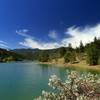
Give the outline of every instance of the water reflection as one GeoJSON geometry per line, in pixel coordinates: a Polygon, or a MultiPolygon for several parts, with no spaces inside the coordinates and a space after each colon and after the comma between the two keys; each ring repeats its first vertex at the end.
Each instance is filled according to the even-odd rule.
{"type": "Polygon", "coordinates": [[[70,70],[76,70],[80,72],[81,73],[86,73],[90,72],[96,74],[100,74],[100,71],[88,70],[89,69],[76,68],[70,67],[66,68],[58,67],[54,65],[41,64],[37,64],[33,62],[24,63],[18,62],[20,63],[6,63],[0,64],[0,79],[3,81],[0,81],[0,100],[32,100],[34,96],[35,97],[39,95],[40,95],[42,90],[46,90],[48,91],[52,88],[48,87],[48,80],[51,75],[55,74],[63,80],[65,80],[66,77],[67,79],[67,75],[66,70],[72,71],[70,70]]]}

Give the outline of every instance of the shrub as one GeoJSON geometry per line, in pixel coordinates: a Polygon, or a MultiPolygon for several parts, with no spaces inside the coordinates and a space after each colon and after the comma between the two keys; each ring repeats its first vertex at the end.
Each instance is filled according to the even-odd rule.
{"type": "Polygon", "coordinates": [[[100,79],[98,75],[94,75],[89,73],[88,74],[84,74],[80,75],[78,72],[74,71],[70,72],[69,71],[68,79],[63,82],[62,80],[55,75],[53,75],[50,77],[48,85],[52,87],[52,88],[57,91],[53,92],[50,92],[42,91],[42,96],[40,96],[37,98],[33,100],[100,100],[100,79]]]}

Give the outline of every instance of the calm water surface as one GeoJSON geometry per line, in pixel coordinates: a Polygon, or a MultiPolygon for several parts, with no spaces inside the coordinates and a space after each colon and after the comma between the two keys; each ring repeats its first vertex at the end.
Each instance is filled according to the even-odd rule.
{"type": "MultiPolygon", "coordinates": [[[[0,63],[0,100],[33,100],[33,98],[39,95],[40,95],[42,90],[48,90],[48,91],[52,88],[49,88],[47,84],[48,82],[48,77],[49,79],[50,75],[55,74],[62,78],[63,79],[65,79],[65,76],[67,76],[65,72],[66,72],[66,69],[64,68],[60,68],[52,66],[54,65],[49,66],[51,65],[43,65],[35,64],[34,62],[30,62],[26,63],[18,62],[20,63],[0,63]]],[[[68,70],[77,70],[81,72],[82,74],[82,72],[86,72],[90,71],[90,72],[95,73],[100,73],[100,72],[96,72],[91,70],[91,71],[90,70],[76,69],[68,68],[68,70]]]]}

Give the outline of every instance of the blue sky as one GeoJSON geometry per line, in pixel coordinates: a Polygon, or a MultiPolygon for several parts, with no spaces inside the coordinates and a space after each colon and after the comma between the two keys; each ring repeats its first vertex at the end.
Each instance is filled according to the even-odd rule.
{"type": "Polygon", "coordinates": [[[80,41],[82,40],[84,44],[93,41],[94,36],[100,37],[100,10],[100,0],[0,0],[0,47],[13,49],[16,48],[23,48],[25,47],[30,48],[49,49],[55,48],[68,45],[68,43],[72,43],[73,48],[74,47],[78,46],[80,41]]]}

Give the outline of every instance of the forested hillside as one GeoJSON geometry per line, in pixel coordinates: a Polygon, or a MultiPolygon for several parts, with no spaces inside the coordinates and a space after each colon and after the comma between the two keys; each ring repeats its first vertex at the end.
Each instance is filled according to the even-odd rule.
{"type": "Polygon", "coordinates": [[[23,56],[25,59],[32,60],[34,59],[34,54],[38,51],[40,50],[38,49],[33,49],[27,48],[29,49],[24,48],[22,49],[18,49],[10,50],[18,54],[23,56]]]}
{"type": "Polygon", "coordinates": [[[98,39],[95,37],[93,42],[89,43],[84,46],[81,40],[80,42],[80,46],[76,48],[72,48],[72,45],[69,43],[68,47],[63,47],[55,49],[44,50],[34,49],[17,49],[13,51],[24,56],[28,59],[32,60],[36,60],[42,62],[51,62],[53,61],[58,62],[60,58],[61,59],[64,59],[64,63],[73,63],[71,64],[82,62],[80,61],[85,61],[87,64],[92,65],[96,65],[100,64],[100,39],[98,39]]]}
{"type": "Polygon", "coordinates": [[[16,61],[20,61],[24,60],[24,57],[23,56],[8,50],[4,49],[1,49],[0,47],[0,62],[5,62],[16,61]]]}

